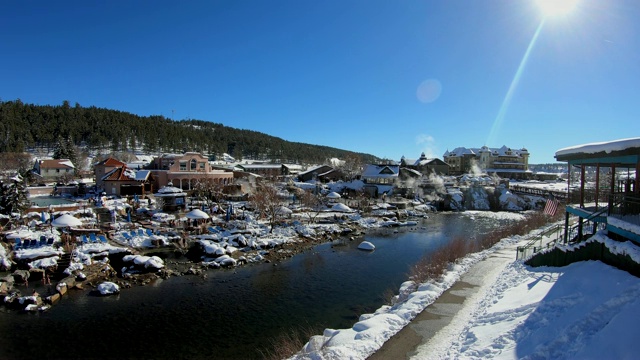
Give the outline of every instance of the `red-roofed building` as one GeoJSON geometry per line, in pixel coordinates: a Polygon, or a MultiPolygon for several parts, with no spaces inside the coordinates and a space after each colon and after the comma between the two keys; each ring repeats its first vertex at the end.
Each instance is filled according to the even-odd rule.
{"type": "Polygon", "coordinates": [[[50,160],[36,160],[33,168],[32,172],[42,178],[43,180],[56,181],[66,176],[73,176],[75,172],[75,167],[71,161],[67,159],[52,159],[50,160]]]}
{"type": "Polygon", "coordinates": [[[103,184],[103,187],[108,194],[123,196],[132,195],[143,195],[153,193],[153,184],[155,180],[150,170],[134,170],[129,168],[125,165],[121,166],[122,167],[115,168],[98,180],[103,184]]]}
{"type": "Polygon", "coordinates": [[[104,183],[102,179],[106,174],[112,171],[117,168],[121,168],[127,165],[126,164],[114,158],[110,157],[101,161],[94,165],[94,170],[96,182],[96,186],[99,188],[105,188],[104,183]]]}

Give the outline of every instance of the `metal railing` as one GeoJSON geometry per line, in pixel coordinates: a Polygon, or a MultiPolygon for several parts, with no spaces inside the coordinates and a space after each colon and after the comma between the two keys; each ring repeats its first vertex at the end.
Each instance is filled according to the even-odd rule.
{"type": "Polygon", "coordinates": [[[618,216],[635,215],[640,214],[640,197],[635,196],[631,194],[625,193],[618,193],[614,195],[614,202],[615,206],[610,209],[609,215],[618,216]]]}
{"type": "Polygon", "coordinates": [[[562,240],[562,233],[563,225],[559,224],[555,224],[544,229],[529,238],[529,241],[525,245],[517,247],[516,260],[521,259],[525,260],[531,258],[536,253],[544,249],[553,247],[558,242],[562,240]],[[554,232],[556,237],[546,243],[543,243],[544,238],[549,238],[554,232]]]}

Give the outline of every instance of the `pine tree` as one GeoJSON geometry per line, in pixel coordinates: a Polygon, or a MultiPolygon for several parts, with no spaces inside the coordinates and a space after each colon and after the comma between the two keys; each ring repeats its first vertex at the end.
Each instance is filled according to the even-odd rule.
{"type": "Polygon", "coordinates": [[[22,214],[29,206],[28,194],[26,185],[23,180],[22,176],[17,175],[6,182],[0,183],[0,213],[7,215],[10,215],[15,213],[22,214]]]}
{"type": "Polygon", "coordinates": [[[53,157],[55,159],[65,159],[67,154],[66,149],[65,142],[64,142],[62,137],[58,136],[54,150],[53,157]]]}
{"type": "Polygon", "coordinates": [[[54,159],[69,159],[74,166],[74,172],[77,174],[79,168],[78,163],[78,153],[70,135],[65,140],[59,135],[56,145],[53,156],[54,159]]]}
{"type": "Polygon", "coordinates": [[[68,136],[65,142],[65,145],[67,157],[65,158],[69,159],[74,166],[74,171],[76,175],[77,175],[79,167],[78,160],[78,153],[75,145],[71,137],[72,136],[68,136]]]}

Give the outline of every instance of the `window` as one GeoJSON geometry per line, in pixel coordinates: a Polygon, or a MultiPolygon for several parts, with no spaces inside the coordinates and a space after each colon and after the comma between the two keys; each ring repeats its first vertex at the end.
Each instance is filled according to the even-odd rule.
{"type": "Polygon", "coordinates": [[[203,171],[205,170],[205,162],[200,162],[199,165],[199,169],[203,171]]]}
{"type": "Polygon", "coordinates": [[[190,162],[190,169],[191,171],[195,171],[196,169],[196,165],[197,163],[195,159],[192,159],[190,162]]]}
{"type": "Polygon", "coordinates": [[[182,171],[186,171],[187,169],[187,162],[185,161],[180,161],[180,165],[179,170],[182,171]]]}

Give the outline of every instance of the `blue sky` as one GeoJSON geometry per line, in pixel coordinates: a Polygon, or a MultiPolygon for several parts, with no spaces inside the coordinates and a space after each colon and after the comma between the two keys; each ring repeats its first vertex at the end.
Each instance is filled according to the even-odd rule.
{"type": "Polygon", "coordinates": [[[0,3],[0,98],[5,101],[19,99],[27,103],[60,105],[64,99],[85,106],[105,107],[143,115],[161,115],[178,120],[188,118],[206,120],[238,128],[256,130],[291,141],[331,146],[391,159],[418,158],[421,152],[441,158],[443,153],[456,147],[526,147],[531,153],[530,163],[554,162],[554,151],[572,145],[640,136],[640,3],[636,0],[582,0],[566,16],[544,17],[535,0],[425,0],[421,1],[339,0],[316,1],[210,0],[206,1],[7,1],[0,3]]]}

